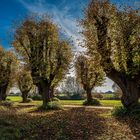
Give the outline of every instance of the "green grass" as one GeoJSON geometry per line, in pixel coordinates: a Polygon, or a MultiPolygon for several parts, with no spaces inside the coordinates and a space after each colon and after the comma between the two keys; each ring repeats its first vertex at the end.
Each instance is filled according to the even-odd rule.
{"type": "Polygon", "coordinates": [[[64,105],[82,105],[82,104],[84,100],[61,100],[61,103],[64,105]]]}
{"type": "MultiPolygon", "coordinates": [[[[119,100],[100,100],[101,105],[104,106],[113,106],[113,107],[117,106],[121,106],[121,101],[119,100]]],[[[64,105],[82,105],[84,100],[61,100],[61,103],[64,105]]]]}
{"type": "Polygon", "coordinates": [[[114,94],[104,94],[106,93],[102,94],[104,98],[113,98],[114,96],[114,94]]]}
{"type": "Polygon", "coordinates": [[[100,100],[101,104],[104,106],[110,106],[114,107],[117,106],[121,106],[122,105],[120,100],[100,100]]]}
{"type": "Polygon", "coordinates": [[[17,102],[21,102],[22,101],[22,97],[20,96],[8,96],[7,99],[11,100],[9,101],[17,102]]]}
{"type": "MultiPolygon", "coordinates": [[[[121,106],[121,101],[119,100],[100,100],[101,105],[104,106],[111,106],[113,107],[117,106],[121,106]]],[[[84,100],[61,100],[61,104],[64,105],[82,105],[84,100]]],[[[21,102],[22,98],[19,96],[9,96],[6,98],[11,100],[9,101],[17,102],[21,102]]],[[[32,104],[39,105],[43,104],[42,103],[42,101],[33,101],[32,104]]]]}

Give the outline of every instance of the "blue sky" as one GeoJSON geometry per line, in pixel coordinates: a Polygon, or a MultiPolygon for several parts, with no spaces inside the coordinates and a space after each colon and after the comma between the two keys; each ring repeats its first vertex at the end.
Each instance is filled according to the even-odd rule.
{"type": "MultiPolygon", "coordinates": [[[[80,51],[83,49],[77,46],[80,40],[82,40],[82,38],[79,32],[81,28],[77,26],[77,20],[83,17],[82,11],[85,6],[87,5],[88,1],[89,0],[0,0],[0,11],[1,9],[0,16],[0,43],[4,48],[9,49],[12,37],[11,31],[12,29],[12,25],[14,22],[19,20],[29,13],[37,13],[42,14],[47,12],[49,15],[53,17],[54,22],[58,24],[61,28],[62,32],[69,38],[73,39],[74,48],[76,51],[80,51]]],[[[126,3],[132,6],[132,2],[134,2],[136,6],[140,6],[140,0],[112,0],[112,2],[121,5],[126,3]]],[[[112,81],[108,80],[107,81],[104,87],[97,89],[100,90],[104,90],[102,91],[111,90],[112,81]]]]}
{"type": "Polygon", "coordinates": [[[66,35],[67,36],[73,39],[74,43],[75,44],[79,43],[76,41],[81,38],[78,32],[79,32],[80,28],[76,26],[78,25],[77,24],[76,20],[82,17],[82,11],[83,7],[87,4],[87,0],[1,0],[0,3],[0,8],[2,12],[0,14],[0,20],[1,18],[0,25],[0,45],[1,43],[3,47],[8,48],[10,47],[11,37],[12,36],[11,32],[12,24],[15,22],[13,21],[17,21],[23,18],[26,14],[31,13],[38,13],[42,14],[47,12],[49,15],[53,17],[54,22],[58,24],[61,28],[61,29],[66,35]]]}
{"type": "MultiPolygon", "coordinates": [[[[8,48],[10,47],[11,37],[12,36],[11,31],[12,25],[14,22],[14,21],[22,19],[26,14],[31,12],[40,13],[46,13],[46,12],[53,17],[54,21],[55,22],[60,25],[62,29],[65,33],[67,36],[72,38],[74,42],[74,44],[78,46],[78,41],[76,41],[81,39],[81,37],[79,34],[80,27],[77,27],[77,23],[76,20],[80,18],[82,18],[83,14],[82,13],[83,8],[85,7],[89,0],[0,0],[0,10],[1,8],[0,17],[0,44],[4,46],[2,47],[8,48]]],[[[132,5],[132,2],[136,4],[134,5],[140,5],[139,0],[111,0],[113,3],[120,4],[120,5],[126,3],[130,5],[132,5]]]]}

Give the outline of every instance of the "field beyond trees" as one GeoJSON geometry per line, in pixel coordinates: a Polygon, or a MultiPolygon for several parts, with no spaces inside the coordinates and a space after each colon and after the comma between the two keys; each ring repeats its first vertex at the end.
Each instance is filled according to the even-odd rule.
{"type": "MultiPolygon", "coordinates": [[[[101,106],[109,106],[113,107],[120,106],[122,105],[120,100],[100,100],[101,106]]],[[[60,100],[60,103],[63,105],[82,105],[84,101],[85,100],[60,100]]],[[[22,101],[22,97],[20,96],[9,96],[6,98],[13,102],[16,102],[16,104],[20,104],[18,103],[22,101]]],[[[42,101],[34,101],[29,104],[40,105],[41,105],[42,101]]]]}

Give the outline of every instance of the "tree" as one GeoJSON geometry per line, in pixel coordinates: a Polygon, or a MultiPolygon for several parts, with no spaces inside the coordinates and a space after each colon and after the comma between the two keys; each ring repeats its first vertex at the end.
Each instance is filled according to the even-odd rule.
{"type": "Polygon", "coordinates": [[[115,82],[112,86],[113,89],[115,93],[114,92],[114,96],[116,99],[120,99],[121,95],[122,97],[122,92],[120,87],[119,87],[115,82]]]}
{"type": "Polygon", "coordinates": [[[90,55],[93,56],[97,53],[100,60],[100,63],[104,70],[107,76],[115,82],[121,89],[123,93],[121,100],[123,105],[127,108],[132,107],[138,104],[138,100],[140,96],[140,40],[140,18],[139,13],[131,8],[126,10],[118,9],[107,0],[92,0],[89,4],[85,12],[85,17],[82,22],[84,29],[83,34],[85,37],[85,45],[87,48],[90,55]]]}
{"type": "Polygon", "coordinates": [[[0,49],[0,101],[5,100],[7,96],[6,92],[11,84],[12,84],[13,80],[14,70],[16,63],[16,58],[12,52],[10,51],[5,51],[1,46],[0,49]]]}
{"type": "Polygon", "coordinates": [[[75,77],[69,76],[68,76],[64,82],[64,83],[61,84],[61,89],[64,93],[71,94],[75,94],[79,95],[83,93],[83,90],[81,86],[75,77]]]}
{"type": "Polygon", "coordinates": [[[19,71],[18,74],[17,83],[20,90],[22,94],[22,100],[23,98],[22,102],[24,103],[28,102],[27,98],[29,93],[33,87],[33,84],[31,75],[30,71],[29,71],[24,68],[22,67],[24,66],[22,66],[19,71]]]}
{"type": "Polygon", "coordinates": [[[32,79],[33,79],[33,83],[38,87],[39,91],[43,98],[43,106],[46,106],[48,102],[50,102],[52,98],[52,94],[51,89],[53,85],[54,87],[54,83],[59,83],[55,81],[60,81],[64,76],[67,73],[72,56],[71,50],[68,42],[66,41],[61,40],[58,35],[58,29],[56,25],[52,23],[52,22],[49,17],[42,18],[38,18],[34,17],[36,18],[28,18],[23,21],[21,25],[22,26],[17,27],[15,34],[15,39],[13,43],[14,48],[15,48],[18,53],[30,67],[32,79]]]}
{"type": "Polygon", "coordinates": [[[87,94],[87,102],[91,102],[93,100],[92,95],[91,93],[93,89],[95,86],[99,86],[103,84],[102,83],[104,79],[104,74],[100,66],[94,61],[93,61],[89,58],[83,55],[80,55],[77,59],[77,61],[75,63],[76,72],[77,80],[80,82],[87,94]]]}

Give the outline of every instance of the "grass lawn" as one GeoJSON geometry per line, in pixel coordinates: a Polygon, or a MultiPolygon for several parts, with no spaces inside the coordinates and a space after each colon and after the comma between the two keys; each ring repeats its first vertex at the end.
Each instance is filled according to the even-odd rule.
{"type": "MultiPolygon", "coordinates": [[[[100,100],[102,106],[112,106],[113,107],[117,106],[121,106],[121,101],[119,100],[100,100]]],[[[64,105],[82,105],[82,104],[84,100],[61,100],[61,104],[64,105]]],[[[21,102],[22,100],[23,99],[19,96],[8,96],[7,99],[9,99],[14,102],[21,102]]],[[[42,101],[33,101],[33,104],[41,105],[42,101]]]]}
{"type": "Polygon", "coordinates": [[[23,99],[19,96],[8,96],[7,99],[11,100],[9,101],[17,102],[21,102],[22,100],[23,99]]]}

